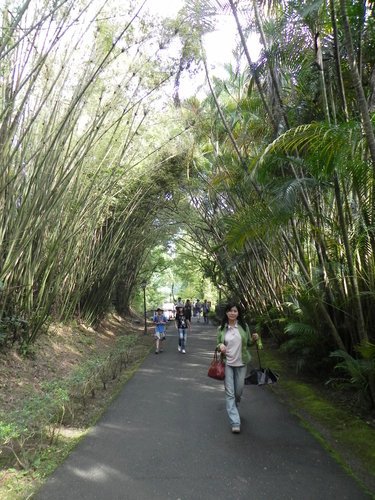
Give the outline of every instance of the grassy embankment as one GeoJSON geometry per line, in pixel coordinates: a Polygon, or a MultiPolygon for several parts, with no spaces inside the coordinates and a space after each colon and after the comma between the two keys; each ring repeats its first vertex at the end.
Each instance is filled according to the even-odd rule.
{"type": "Polygon", "coordinates": [[[71,326],[55,325],[49,335],[43,336],[36,342],[32,357],[22,359],[15,351],[1,354],[0,369],[1,390],[0,397],[0,500],[24,500],[30,497],[67,456],[104,412],[125,384],[137,370],[153,344],[151,336],[144,337],[142,325],[113,316],[97,331],[76,325],[71,326]]]}
{"type": "Polygon", "coordinates": [[[371,496],[375,499],[375,437],[374,416],[369,414],[368,420],[365,415],[356,414],[344,402],[338,403],[324,387],[316,383],[310,382],[294,373],[287,361],[286,356],[280,352],[266,347],[262,352],[262,365],[270,367],[280,374],[280,383],[270,386],[279,399],[288,405],[293,413],[297,415],[303,424],[320,442],[325,449],[363,486],[371,496]]]}

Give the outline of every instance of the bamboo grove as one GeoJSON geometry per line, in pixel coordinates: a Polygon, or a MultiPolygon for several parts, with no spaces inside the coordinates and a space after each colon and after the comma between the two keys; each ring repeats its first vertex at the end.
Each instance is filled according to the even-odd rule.
{"type": "Polygon", "coordinates": [[[1,325],[0,342],[3,346],[16,342],[27,347],[51,320],[65,320],[77,315],[90,323],[100,319],[115,302],[120,311],[126,312],[139,279],[138,274],[148,250],[156,239],[155,215],[168,201],[165,186],[169,166],[163,163],[163,146],[184,129],[169,127],[156,118],[155,109],[162,110],[161,91],[172,75],[168,59],[163,62],[152,42],[158,38],[155,26],[140,15],[143,4],[129,2],[121,9],[115,2],[26,0],[22,2],[7,2],[2,11],[2,27],[0,49],[1,85],[1,118],[0,137],[1,159],[0,188],[1,217],[0,230],[1,252],[1,325]],[[152,124],[157,121],[167,135],[152,134],[152,124]]]}
{"type": "Polygon", "coordinates": [[[143,13],[147,2],[80,0],[7,1],[3,8],[0,47],[0,146],[1,338],[2,345],[15,341],[32,342],[50,319],[66,320],[76,314],[88,321],[98,320],[114,305],[125,314],[150,267],[148,259],[153,248],[187,232],[204,272],[224,297],[236,296],[247,310],[250,319],[296,357],[299,368],[330,369],[338,362],[358,382],[372,406],[375,402],[374,306],[375,274],[374,194],[375,150],[374,122],[375,100],[375,10],[374,1],[340,0],[187,0],[176,18],[160,22],[143,13]],[[235,21],[238,39],[234,62],[227,65],[227,78],[214,77],[204,50],[204,37],[223,15],[235,21]],[[205,72],[207,97],[180,98],[181,77],[188,72],[205,72]],[[261,47],[259,59],[252,60],[249,33],[256,33],[261,47]],[[178,56],[171,48],[179,41],[178,56]]]}
{"type": "MultiPolygon", "coordinates": [[[[331,369],[338,360],[342,372],[363,392],[370,406],[375,404],[374,287],[374,105],[375,39],[373,2],[321,1],[313,2],[275,1],[229,1],[203,2],[207,12],[224,12],[234,17],[239,35],[238,61],[245,59],[245,66],[228,66],[228,78],[223,80],[212,77],[203,53],[203,62],[210,91],[209,97],[203,102],[192,99],[186,106],[199,125],[195,129],[195,146],[188,169],[196,173],[195,178],[185,185],[190,212],[186,225],[206,253],[206,272],[226,296],[237,296],[249,313],[249,318],[294,356],[298,367],[317,372],[331,369]],[[262,49],[260,59],[252,62],[247,40],[249,29],[258,33],[262,49]],[[191,224],[190,220],[199,220],[199,224],[191,224]]],[[[206,24],[197,21],[203,32],[206,24]]],[[[212,15],[207,13],[206,26],[212,15]]]]}

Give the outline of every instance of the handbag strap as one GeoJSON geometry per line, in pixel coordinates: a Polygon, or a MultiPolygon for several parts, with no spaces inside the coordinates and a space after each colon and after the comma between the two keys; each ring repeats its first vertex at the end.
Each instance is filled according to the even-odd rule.
{"type": "MultiPolygon", "coordinates": [[[[219,361],[219,357],[218,355],[219,351],[216,347],[214,353],[214,359],[216,362],[219,361]]],[[[223,362],[224,360],[223,361],[223,356],[221,352],[220,353],[220,361],[223,362]]]]}

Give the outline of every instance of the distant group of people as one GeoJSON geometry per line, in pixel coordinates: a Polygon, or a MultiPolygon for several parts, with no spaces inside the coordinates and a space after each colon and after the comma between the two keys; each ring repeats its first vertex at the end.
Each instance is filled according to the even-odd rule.
{"type": "Polygon", "coordinates": [[[178,297],[177,302],[176,300],[175,305],[176,315],[179,308],[183,308],[184,312],[186,316],[191,323],[192,317],[196,317],[198,322],[200,322],[200,318],[203,317],[204,323],[209,323],[209,313],[211,309],[211,302],[206,299],[203,300],[203,303],[199,298],[192,302],[188,298],[184,303],[181,297],[178,297]]]}
{"type": "Polygon", "coordinates": [[[211,302],[206,300],[205,298],[203,302],[201,302],[198,298],[193,304],[193,316],[197,318],[197,322],[200,322],[200,318],[203,316],[204,323],[208,324],[209,322],[209,313],[211,309],[211,302]]]}
{"type": "MultiPolygon", "coordinates": [[[[175,325],[178,332],[178,352],[185,354],[186,352],[187,334],[191,327],[192,320],[192,316],[197,317],[197,322],[200,322],[201,315],[203,315],[204,323],[209,324],[209,314],[211,307],[211,302],[207,301],[206,299],[202,302],[198,299],[192,303],[188,298],[184,303],[181,297],[179,297],[175,303],[175,325]]],[[[155,325],[155,331],[154,335],[155,339],[155,354],[163,353],[162,342],[165,338],[166,325],[168,320],[161,308],[158,308],[154,316],[153,321],[155,325]]]]}

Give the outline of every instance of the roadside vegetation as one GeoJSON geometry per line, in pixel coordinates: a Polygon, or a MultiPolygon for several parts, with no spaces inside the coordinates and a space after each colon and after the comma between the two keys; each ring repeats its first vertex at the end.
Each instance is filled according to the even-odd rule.
{"type": "Polygon", "coordinates": [[[33,357],[25,359],[14,353],[0,356],[1,366],[0,370],[1,386],[0,404],[2,411],[0,430],[0,498],[4,500],[29,498],[52,471],[61,463],[100,416],[149,352],[152,345],[152,337],[146,336],[138,318],[134,317],[125,320],[112,313],[97,330],[83,325],[55,325],[50,334],[37,341],[34,347],[33,357]]]}
{"type": "MultiPolygon", "coordinates": [[[[211,300],[214,305],[234,296],[246,310],[249,322],[289,360],[299,378],[307,378],[339,395],[351,394],[363,418],[373,424],[375,407],[375,198],[375,49],[374,2],[325,0],[315,2],[244,0],[188,0],[175,18],[160,19],[148,13],[146,2],[71,0],[8,0],[1,5],[0,64],[0,350],[4,362],[17,355],[27,367],[40,342],[54,335],[56,325],[74,323],[96,329],[113,312],[124,319],[134,307],[142,312],[145,298],[150,310],[177,295],[211,300]],[[230,16],[238,29],[233,61],[227,64],[225,77],[214,76],[204,49],[205,35],[215,29],[219,16],[230,16]],[[183,98],[183,81],[204,72],[205,90],[183,98]],[[257,34],[261,48],[259,58],[252,60],[248,34],[257,34]]],[[[24,410],[0,414],[1,444],[21,471],[32,468],[23,431],[32,429],[28,408],[39,408],[45,427],[34,432],[43,448],[49,439],[53,445],[54,427],[71,414],[71,397],[88,401],[98,383],[104,390],[112,373],[124,364],[132,340],[119,340],[108,359],[94,357],[68,383],[77,390],[72,395],[66,386],[48,380],[35,401],[23,393],[24,410]]]]}
{"type": "MultiPolygon", "coordinates": [[[[355,388],[347,385],[345,391],[338,391],[327,384],[323,384],[321,378],[308,376],[303,376],[295,371],[288,355],[277,349],[267,340],[261,353],[263,367],[269,366],[280,375],[280,383],[269,387],[282,402],[288,406],[290,410],[308,430],[347,472],[354,477],[369,494],[373,499],[375,490],[375,443],[373,438],[374,434],[375,422],[372,414],[365,410],[363,405],[358,403],[358,394],[355,388]]],[[[263,386],[256,390],[266,390],[263,386]]]]}

